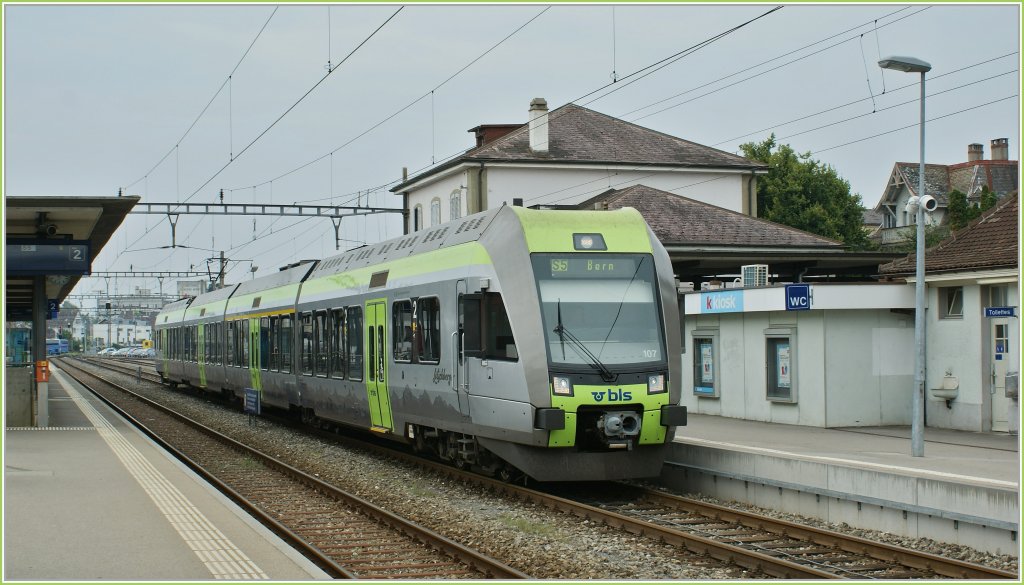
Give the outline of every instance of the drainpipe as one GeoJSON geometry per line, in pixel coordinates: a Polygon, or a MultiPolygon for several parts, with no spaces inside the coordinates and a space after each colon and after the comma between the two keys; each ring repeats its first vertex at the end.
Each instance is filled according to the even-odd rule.
{"type": "Polygon", "coordinates": [[[750,217],[758,217],[758,211],[756,205],[756,192],[754,188],[756,179],[756,175],[754,171],[751,171],[751,176],[748,182],[748,208],[750,217]]]}
{"type": "Polygon", "coordinates": [[[486,209],[485,204],[486,197],[483,191],[484,187],[484,181],[483,179],[484,175],[485,163],[480,161],[480,166],[477,178],[477,211],[481,212],[486,209]]]}

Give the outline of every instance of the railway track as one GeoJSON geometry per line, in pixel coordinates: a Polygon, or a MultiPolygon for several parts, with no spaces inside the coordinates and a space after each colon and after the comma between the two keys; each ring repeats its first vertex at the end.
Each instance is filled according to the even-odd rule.
{"type": "Polygon", "coordinates": [[[1016,574],[821,529],[669,494],[646,487],[620,486],[620,494],[590,501],[591,505],[606,511],[664,527],[730,543],[736,546],[827,572],[837,577],[862,580],[923,579],[949,578],[964,579],[1018,579],[1016,574]]]}
{"type": "Polygon", "coordinates": [[[527,575],[324,482],[293,467],[169,410],[117,384],[79,367],[67,360],[61,360],[60,367],[209,481],[336,578],[379,579],[523,579],[527,575]]]}
{"type": "MultiPolygon", "coordinates": [[[[931,579],[940,578],[1017,580],[1017,574],[916,551],[680,497],[647,488],[622,484],[591,484],[575,488],[562,486],[547,491],[527,488],[484,477],[356,439],[344,438],[344,442],[411,462],[457,480],[477,485],[486,489],[659,541],[761,574],[777,578],[820,579],[931,579]]],[[[338,435],[330,434],[332,440],[342,440],[338,435]]]]}

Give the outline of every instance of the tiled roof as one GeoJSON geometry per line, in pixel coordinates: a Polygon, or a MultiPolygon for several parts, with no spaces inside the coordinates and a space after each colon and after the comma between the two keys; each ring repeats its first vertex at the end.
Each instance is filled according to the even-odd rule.
{"type": "Polygon", "coordinates": [[[593,209],[597,203],[606,203],[609,209],[628,207],[636,208],[645,219],[661,242],[666,245],[689,245],[791,247],[829,249],[843,249],[842,243],[830,239],[762,219],[756,218],[643,185],[636,185],[620,190],[612,189],[578,205],[582,209],[593,209]]]}
{"type": "Polygon", "coordinates": [[[885,213],[880,210],[874,209],[862,209],[862,224],[866,226],[871,226],[876,227],[881,226],[884,220],[885,213]]]}
{"type": "Polygon", "coordinates": [[[483,159],[566,162],[600,162],[686,166],[691,167],[768,168],[761,163],[723,151],[698,144],[649,129],[573,104],[568,104],[549,112],[548,117],[549,144],[547,153],[535,153],[530,149],[528,125],[492,142],[467,153],[464,157],[472,160],[483,159]]]}
{"type": "MultiPolygon", "coordinates": [[[[925,168],[925,192],[936,199],[941,207],[948,205],[948,194],[954,190],[967,194],[970,200],[975,200],[982,187],[986,186],[1000,197],[1018,189],[1018,161],[1010,160],[979,160],[952,165],[927,164],[925,168]]],[[[919,187],[919,163],[896,162],[885,192],[875,209],[881,209],[883,204],[893,202],[900,190],[894,183],[894,174],[907,186],[912,195],[916,195],[919,187]]]]}
{"type": "Polygon", "coordinates": [[[767,170],[767,165],[737,155],[675,137],[612,117],[574,104],[567,104],[548,113],[548,153],[536,153],[530,148],[528,123],[482,146],[473,148],[455,159],[411,178],[390,190],[394,192],[401,191],[409,184],[465,162],[495,161],[500,162],[583,164],[628,164],[735,170],[767,170]]]}
{"type": "MultiPolygon", "coordinates": [[[[1000,200],[994,207],[986,211],[976,220],[962,229],[957,231],[934,247],[925,252],[925,273],[1018,267],[1018,194],[1014,192],[1000,200]]],[[[880,274],[912,274],[915,270],[916,254],[911,254],[906,257],[881,266],[880,274]]]]}
{"type": "MultiPolygon", "coordinates": [[[[949,167],[945,165],[939,165],[925,164],[925,193],[934,197],[943,206],[948,205],[949,181],[949,167]]],[[[905,163],[901,162],[896,165],[898,170],[912,194],[916,195],[919,187],[919,163],[905,163]]]]}

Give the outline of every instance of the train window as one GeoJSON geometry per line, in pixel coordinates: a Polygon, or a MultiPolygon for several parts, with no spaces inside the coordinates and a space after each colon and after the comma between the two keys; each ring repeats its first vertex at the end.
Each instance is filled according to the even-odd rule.
{"type": "Polygon", "coordinates": [[[247,368],[250,367],[249,356],[249,319],[245,319],[240,322],[239,341],[239,345],[241,349],[240,354],[240,365],[247,368]]]}
{"type": "Polygon", "coordinates": [[[331,332],[329,345],[330,349],[330,373],[333,378],[344,378],[345,374],[345,354],[344,333],[345,313],[344,309],[334,309],[331,314],[331,332]]]}
{"type": "Polygon", "coordinates": [[[417,301],[417,351],[420,363],[430,363],[437,364],[440,360],[440,302],[438,298],[422,298],[417,301]]]}
{"type": "Polygon", "coordinates": [[[301,358],[301,370],[304,375],[312,375],[313,367],[313,327],[312,312],[301,313],[301,344],[300,348],[301,358]]]}
{"type": "Polygon", "coordinates": [[[293,325],[293,320],[292,315],[282,315],[280,319],[280,371],[283,373],[291,373],[292,367],[293,325]]]}
{"type": "Polygon", "coordinates": [[[412,360],[413,338],[413,313],[411,301],[405,300],[393,303],[392,312],[393,327],[392,336],[394,361],[408,363],[412,360]]]}
{"type": "Polygon", "coordinates": [[[212,345],[213,337],[213,323],[207,323],[202,326],[203,340],[202,347],[203,345],[203,362],[206,364],[212,364],[213,360],[213,349],[212,345]]]}
{"type": "Polygon", "coordinates": [[[314,367],[314,372],[317,376],[326,377],[328,372],[328,357],[329,353],[328,338],[329,330],[327,322],[327,311],[317,311],[314,316],[314,348],[315,352],[314,367]]]}
{"type": "Polygon", "coordinates": [[[518,351],[502,297],[500,293],[485,293],[484,298],[484,349],[486,358],[491,359],[518,361],[518,351]]]}
{"type": "Polygon", "coordinates": [[[462,296],[462,327],[466,356],[511,361],[518,361],[518,351],[501,294],[488,292],[480,294],[462,296]]]}
{"type": "Polygon", "coordinates": [[[269,317],[262,317],[260,320],[260,352],[259,356],[260,368],[265,371],[269,369],[270,345],[270,321],[269,317]]]}
{"type": "Polygon", "coordinates": [[[235,366],[237,362],[235,355],[235,351],[236,343],[235,334],[237,323],[236,321],[226,322],[227,327],[226,342],[226,365],[231,366],[235,366]]]}
{"type": "Polygon", "coordinates": [[[269,371],[280,371],[280,324],[279,326],[280,317],[271,315],[269,327],[269,343],[270,347],[269,366],[269,371]]]}
{"type": "Polygon", "coordinates": [[[367,340],[369,345],[368,350],[368,357],[370,366],[368,372],[368,380],[373,383],[376,379],[376,365],[375,367],[377,356],[377,344],[375,338],[374,326],[372,324],[368,326],[367,340]]]}
{"type": "Polygon", "coordinates": [[[347,358],[348,366],[348,377],[350,380],[359,381],[363,379],[363,348],[362,325],[362,307],[350,307],[347,309],[346,322],[347,358]]]}

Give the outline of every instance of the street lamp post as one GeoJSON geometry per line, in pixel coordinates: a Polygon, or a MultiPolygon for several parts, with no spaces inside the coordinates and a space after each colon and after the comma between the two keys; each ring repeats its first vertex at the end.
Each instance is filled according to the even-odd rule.
{"type": "Polygon", "coordinates": [[[911,198],[909,204],[914,209],[916,218],[915,293],[915,364],[912,409],[911,454],[915,457],[924,457],[924,441],[923,436],[924,416],[925,380],[925,234],[924,226],[925,210],[920,198],[926,196],[925,187],[925,75],[931,68],[930,64],[915,58],[894,56],[882,59],[878,63],[881,68],[907,72],[920,72],[920,146],[919,183],[917,195],[911,198]]]}

